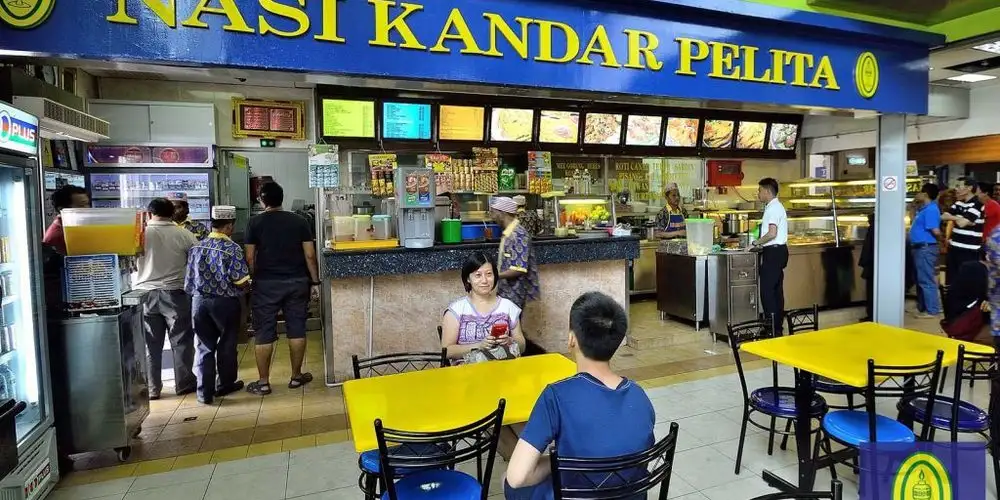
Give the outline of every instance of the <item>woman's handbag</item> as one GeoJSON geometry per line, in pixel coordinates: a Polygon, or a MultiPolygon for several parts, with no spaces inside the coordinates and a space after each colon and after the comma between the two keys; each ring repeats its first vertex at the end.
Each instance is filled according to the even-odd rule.
{"type": "Polygon", "coordinates": [[[512,342],[507,345],[496,346],[490,349],[484,349],[478,348],[474,349],[463,356],[464,363],[477,363],[498,360],[514,359],[520,356],[520,348],[516,342],[512,342]]]}

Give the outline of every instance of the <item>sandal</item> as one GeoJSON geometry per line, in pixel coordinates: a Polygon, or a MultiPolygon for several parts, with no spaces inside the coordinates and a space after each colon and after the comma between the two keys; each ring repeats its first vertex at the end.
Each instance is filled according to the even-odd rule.
{"type": "Polygon", "coordinates": [[[246,386],[246,391],[251,394],[262,396],[268,395],[272,393],[271,389],[270,384],[264,383],[259,382],[261,381],[254,381],[246,386]]]}
{"type": "Polygon", "coordinates": [[[297,377],[292,377],[288,385],[288,388],[293,389],[299,388],[307,384],[313,380],[313,377],[311,373],[305,372],[307,373],[303,373],[297,377]]]}

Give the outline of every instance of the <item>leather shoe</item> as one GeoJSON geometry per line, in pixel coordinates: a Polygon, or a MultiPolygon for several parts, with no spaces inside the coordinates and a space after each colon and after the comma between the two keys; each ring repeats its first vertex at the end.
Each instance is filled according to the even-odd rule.
{"type": "Polygon", "coordinates": [[[220,386],[216,388],[215,395],[218,396],[223,396],[240,391],[242,391],[245,385],[242,380],[239,380],[228,386],[220,386]]]}

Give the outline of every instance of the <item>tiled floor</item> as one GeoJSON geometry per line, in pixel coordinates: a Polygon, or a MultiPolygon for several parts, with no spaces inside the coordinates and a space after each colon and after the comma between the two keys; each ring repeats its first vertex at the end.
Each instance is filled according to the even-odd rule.
{"type": "MultiPolygon", "coordinates": [[[[739,382],[734,373],[647,389],[657,414],[656,435],[662,437],[671,422],[679,423],[680,431],[674,469],[670,484],[669,498],[681,500],[744,500],[771,492],[760,477],[761,470],[768,469],[791,481],[798,474],[793,442],[785,452],[776,447],[773,456],[766,455],[767,435],[756,428],[749,427],[740,475],[734,472],[741,417],[739,382]]],[[[186,499],[222,500],[233,499],[278,500],[282,499],[319,500],[361,499],[357,486],[357,458],[350,441],[303,449],[276,452],[266,455],[201,465],[164,473],[134,477],[128,475],[96,483],[72,486],[69,482],[53,493],[51,500],[186,499]]],[[[845,499],[858,498],[857,479],[847,467],[839,467],[838,473],[845,486],[845,499]]],[[[491,498],[503,498],[500,486],[506,465],[501,460],[495,469],[490,488],[491,498]]],[[[748,383],[755,386],[767,384],[771,370],[764,368],[748,372],[748,383]]],[[[988,389],[980,384],[970,394],[974,402],[984,405],[988,389]]],[[[991,468],[987,474],[987,499],[997,500],[991,468]]],[[[818,473],[817,485],[828,484],[830,476],[827,469],[818,473]]],[[[791,383],[791,371],[782,369],[783,383],[791,383]]]]}

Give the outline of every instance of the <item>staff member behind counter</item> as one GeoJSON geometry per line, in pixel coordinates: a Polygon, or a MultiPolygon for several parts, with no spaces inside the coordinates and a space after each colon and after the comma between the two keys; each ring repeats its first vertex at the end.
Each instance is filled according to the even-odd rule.
{"type": "Polygon", "coordinates": [[[766,205],[760,226],[760,236],[753,244],[752,250],[761,252],[759,276],[759,285],[762,309],[767,319],[774,313],[776,334],[781,334],[784,308],[783,287],[784,269],[787,265],[789,256],[787,244],[788,234],[788,224],[786,211],[778,199],[778,182],[772,178],[762,178],[758,184],[758,199],[766,205]]]}
{"type": "Polygon", "coordinates": [[[669,183],[665,189],[664,195],[666,204],[656,217],[656,236],[662,239],[681,238],[686,237],[686,232],[685,219],[687,215],[686,211],[681,207],[681,198],[678,187],[676,183],[669,183]]]}

